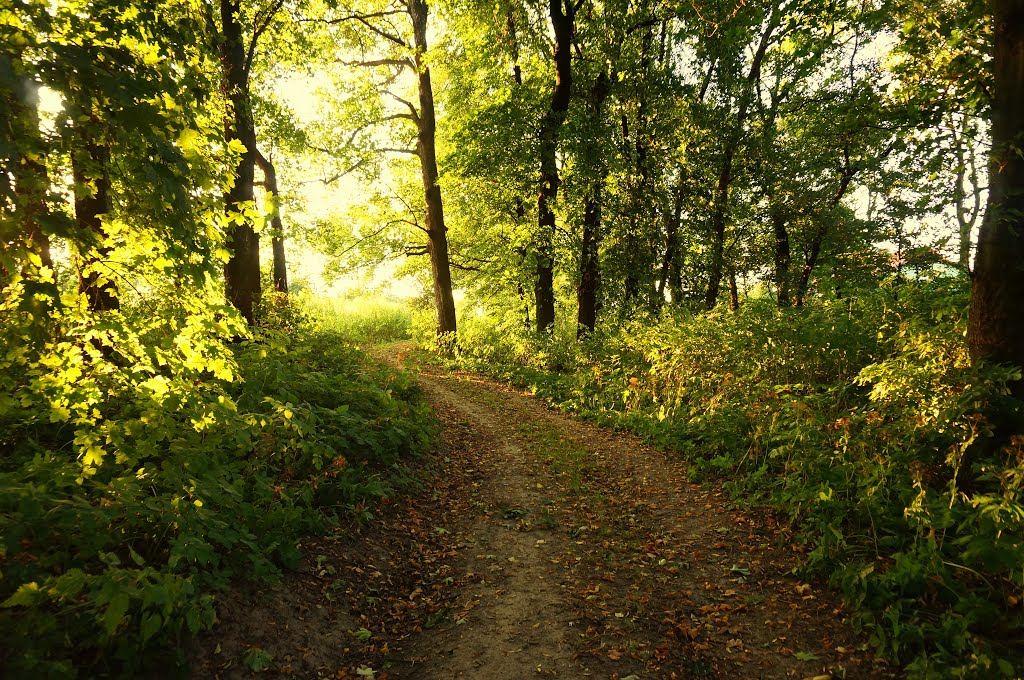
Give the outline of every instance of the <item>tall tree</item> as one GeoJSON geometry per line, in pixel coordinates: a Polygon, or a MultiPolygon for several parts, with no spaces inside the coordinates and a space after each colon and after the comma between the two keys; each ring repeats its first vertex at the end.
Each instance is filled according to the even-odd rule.
{"type": "Polygon", "coordinates": [[[286,259],[283,224],[281,214],[281,199],[276,170],[274,163],[256,148],[255,159],[264,176],[264,188],[271,204],[270,213],[273,264],[272,279],[275,292],[286,295],[288,291],[287,264],[286,259]]]}
{"type": "Polygon", "coordinates": [[[225,265],[225,290],[227,298],[250,324],[254,324],[262,291],[260,276],[259,239],[251,218],[253,201],[256,157],[256,136],[249,94],[249,79],[257,41],[282,3],[276,2],[266,9],[260,24],[255,27],[248,43],[245,38],[241,0],[220,0],[220,52],[224,73],[225,88],[232,109],[227,125],[230,139],[240,142],[242,149],[234,171],[234,182],[225,196],[225,205],[231,225],[227,243],[231,257],[225,265]]]}
{"type": "Polygon", "coordinates": [[[540,189],[538,201],[538,231],[534,245],[534,254],[536,259],[534,289],[537,331],[544,332],[551,328],[555,320],[554,268],[555,260],[554,240],[556,221],[554,210],[560,181],[557,160],[559,132],[568,113],[572,89],[572,40],[575,28],[575,7],[572,0],[549,0],[549,15],[555,39],[553,54],[555,81],[549,105],[540,124],[539,143],[540,189]]]}
{"type": "Polygon", "coordinates": [[[428,23],[430,8],[426,0],[393,0],[386,2],[368,2],[346,7],[317,20],[328,25],[341,26],[345,31],[339,36],[347,54],[358,53],[358,58],[342,60],[344,64],[383,74],[376,85],[380,98],[400,104],[401,110],[387,114],[380,102],[368,107],[363,100],[359,105],[371,111],[372,116],[352,133],[350,141],[368,130],[373,130],[386,123],[405,123],[391,132],[401,140],[398,147],[381,147],[377,139],[367,139],[369,156],[393,153],[415,156],[419,160],[424,225],[417,219],[396,219],[391,222],[410,224],[426,233],[427,244],[405,248],[406,254],[425,254],[429,256],[438,334],[454,334],[457,329],[447,229],[445,221],[437,154],[437,125],[428,40],[428,23]],[[416,104],[399,89],[409,82],[401,78],[402,74],[413,74],[416,104]],[[410,123],[415,136],[413,141],[405,134],[410,123]]]}
{"type": "Polygon", "coordinates": [[[113,205],[112,200],[110,166],[111,162],[109,140],[104,138],[104,126],[90,104],[74,112],[77,121],[75,128],[77,143],[71,154],[72,167],[75,184],[75,216],[82,233],[89,235],[88,245],[81,254],[79,291],[86,296],[91,311],[104,311],[118,308],[117,289],[109,273],[109,265],[104,263],[112,249],[108,243],[104,220],[111,216],[113,205]]]}
{"type": "MultiPolygon", "coordinates": [[[[969,317],[969,343],[972,358],[1005,362],[1024,368],[1024,317],[1021,313],[1020,302],[1024,297],[1024,159],[1020,153],[1024,137],[1024,0],[993,0],[993,85],[989,195],[985,214],[979,234],[969,317]]],[[[1018,380],[1013,388],[1018,396],[1024,396],[1024,380],[1018,380]]]]}
{"type": "Polygon", "coordinates": [[[426,0],[408,0],[408,12],[413,26],[415,67],[417,75],[417,89],[420,109],[413,113],[417,128],[416,152],[420,161],[426,210],[426,226],[438,331],[442,333],[456,333],[456,316],[452,286],[447,237],[447,229],[445,225],[441,190],[438,181],[439,176],[436,153],[436,122],[433,90],[430,71],[427,61],[427,30],[428,8],[426,0]]]}

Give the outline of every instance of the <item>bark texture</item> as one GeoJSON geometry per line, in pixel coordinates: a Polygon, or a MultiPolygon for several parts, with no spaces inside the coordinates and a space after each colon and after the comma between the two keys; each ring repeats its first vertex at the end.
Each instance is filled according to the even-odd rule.
{"type": "Polygon", "coordinates": [[[104,242],[107,236],[101,219],[112,212],[112,200],[110,190],[110,151],[105,140],[101,138],[100,125],[94,116],[85,122],[76,124],[75,130],[78,147],[71,154],[73,179],[75,183],[74,199],[76,220],[83,234],[90,234],[96,245],[86,248],[81,254],[83,260],[79,281],[79,292],[86,296],[91,311],[104,311],[117,309],[119,305],[115,283],[106,274],[104,260],[112,250],[104,242]]]}
{"type": "Polygon", "coordinates": [[[426,207],[426,223],[428,239],[428,252],[430,256],[438,333],[456,333],[456,316],[451,279],[449,254],[441,191],[437,183],[439,175],[436,157],[436,146],[435,141],[436,123],[433,93],[430,72],[424,58],[427,50],[427,29],[428,7],[424,0],[408,0],[408,11],[413,25],[416,54],[415,59],[418,81],[419,112],[417,118],[417,154],[420,160],[426,207]]]}
{"type": "Polygon", "coordinates": [[[280,208],[280,196],[275,167],[272,161],[266,158],[257,148],[255,154],[256,162],[260,167],[264,175],[264,187],[271,199],[273,206],[271,216],[271,231],[273,262],[273,284],[275,292],[283,294],[288,294],[288,286],[287,267],[283,225],[280,208]]]}
{"type": "Polygon", "coordinates": [[[233,185],[225,197],[225,207],[231,219],[227,244],[231,256],[225,267],[225,291],[228,301],[235,306],[251,325],[256,321],[257,309],[262,293],[260,276],[259,237],[249,219],[242,216],[242,208],[253,203],[256,154],[256,138],[248,92],[248,71],[243,33],[238,14],[240,5],[238,1],[220,0],[221,24],[221,57],[228,97],[232,106],[232,113],[228,123],[228,137],[241,141],[245,149],[235,169],[233,185]]]}
{"type": "Polygon", "coordinates": [[[575,8],[570,0],[553,0],[549,0],[549,11],[555,38],[554,50],[555,74],[555,84],[551,101],[541,123],[539,144],[540,168],[541,173],[538,203],[538,233],[535,245],[536,267],[534,286],[537,330],[543,333],[551,328],[555,319],[555,301],[553,284],[555,217],[553,210],[560,182],[556,161],[559,131],[566,118],[569,106],[572,84],[571,61],[571,45],[575,23],[575,8]]]}
{"type": "MultiPolygon", "coordinates": [[[[979,236],[970,309],[968,339],[972,357],[976,360],[988,360],[1024,366],[1024,316],[1021,312],[1021,302],[1024,298],[1024,164],[1019,149],[1024,139],[1024,0],[993,0],[994,36],[994,99],[992,105],[992,154],[990,166],[989,197],[979,236]]],[[[1017,381],[1014,386],[1016,397],[1024,396],[1024,381],[1017,381]]]]}

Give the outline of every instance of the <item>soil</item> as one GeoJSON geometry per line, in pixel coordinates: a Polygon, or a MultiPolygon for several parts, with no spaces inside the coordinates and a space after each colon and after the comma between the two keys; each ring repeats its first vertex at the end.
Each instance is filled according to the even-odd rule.
{"type": "MultiPolygon", "coordinates": [[[[643,678],[883,678],[897,674],[869,654],[865,641],[853,634],[839,601],[819,583],[808,583],[793,575],[801,555],[784,526],[759,508],[736,508],[716,486],[689,482],[686,465],[628,435],[600,428],[552,411],[529,395],[475,375],[422,366],[419,380],[441,423],[437,452],[421,462],[422,490],[379,506],[369,524],[341,527],[304,545],[304,564],[274,586],[233,591],[220,598],[217,627],[195,642],[191,655],[194,678],[481,678],[492,680],[533,677],[638,679],[643,678]]],[[[407,352],[392,348],[385,358],[401,361],[407,352]]]]}

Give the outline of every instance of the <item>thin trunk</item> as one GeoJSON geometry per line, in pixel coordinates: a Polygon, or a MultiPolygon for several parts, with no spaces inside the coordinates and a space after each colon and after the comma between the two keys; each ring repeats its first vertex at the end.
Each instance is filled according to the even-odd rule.
{"type": "Polygon", "coordinates": [[[413,26],[416,53],[415,58],[418,81],[419,111],[417,118],[417,154],[420,160],[426,207],[426,221],[438,330],[439,334],[456,333],[456,314],[452,288],[446,226],[444,220],[441,190],[437,182],[439,174],[437,163],[435,142],[436,122],[430,70],[426,63],[428,6],[424,0],[409,0],[407,7],[413,26]]]}
{"type": "Polygon", "coordinates": [[[732,179],[732,164],[742,138],[742,132],[755,85],[760,77],[761,65],[772,35],[777,25],[778,6],[773,6],[740,94],[739,105],[733,129],[727,137],[720,168],[711,222],[712,238],[712,254],[707,291],[705,297],[705,307],[710,311],[717,303],[724,262],[725,231],[728,219],[728,200],[732,179]]]}
{"type": "Polygon", "coordinates": [[[232,106],[232,114],[228,127],[228,138],[240,140],[245,148],[234,171],[234,182],[225,197],[225,207],[232,225],[227,240],[230,258],[225,267],[225,291],[227,299],[236,307],[249,324],[254,324],[257,316],[257,308],[262,295],[259,256],[259,238],[250,220],[242,216],[243,210],[254,202],[254,188],[256,140],[248,90],[248,75],[242,27],[239,20],[240,3],[235,0],[221,0],[220,5],[222,35],[220,49],[228,96],[232,106]]]}
{"type": "Polygon", "coordinates": [[[119,307],[116,284],[109,278],[110,271],[104,260],[112,250],[105,242],[107,235],[101,219],[112,212],[112,199],[110,191],[110,151],[105,140],[99,139],[100,127],[94,116],[87,121],[76,123],[75,130],[78,146],[71,154],[72,172],[75,184],[75,214],[78,225],[84,234],[89,234],[94,243],[86,246],[81,255],[83,260],[79,280],[79,292],[87,297],[89,309],[95,312],[113,310],[119,307]]]}
{"type": "Polygon", "coordinates": [[[735,268],[730,268],[728,272],[728,276],[730,295],[730,309],[733,311],[737,311],[739,307],[739,299],[735,268]]]}
{"type": "MultiPolygon", "coordinates": [[[[587,331],[594,332],[598,311],[598,295],[601,278],[599,255],[601,237],[603,193],[603,187],[607,171],[605,162],[598,156],[593,168],[594,178],[585,200],[581,250],[580,279],[577,295],[578,307],[577,336],[582,337],[587,331]]],[[[588,115],[594,128],[599,127],[603,114],[604,104],[610,92],[610,77],[607,71],[602,71],[591,86],[587,102],[588,115]]]]}
{"type": "Polygon", "coordinates": [[[16,199],[20,209],[24,211],[25,244],[39,259],[39,267],[27,266],[22,268],[22,275],[28,278],[36,278],[38,268],[53,268],[49,237],[43,228],[43,218],[47,212],[46,197],[49,180],[46,166],[40,159],[44,151],[39,129],[38,104],[38,84],[26,75],[18,75],[17,81],[21,90],[12,101],[12,123],[20,140],[18,151],[28,150],[17,157],[13,165],[16,199]]]}
{"type": "Polygon", "coordinates": [[[678,234],[681,222],[684,187],[684,169],[680,168],[677,182],[672,211],[669,215],[666,224],[665,248],[660,271],[657,289],[657,301],[660,309],[665,300],[665,292],[671,270],[676,258],[678,234]]]}
{"type": "MultiPolygon", "coordinates": [[[[798,281],[795,304],[799,307],[803,305],[809,286],[809,282],[820,255],[823,244],[828,233],[827,223],[820,221],[817,225],[809,248],[805,254],[805,262],[798,281]]],[[[857,170],[851,163],[848,147],[843,149],[844,164],[840,172],[840,182],[826,210],[826,215],[833,212],[839,205],[846,193],[857,170]]]]}
{"type": "Polygon", "coordinates": [[[597,312],[597,295],[600,285],[599,248],[602,207],[602,184],[596,182],[586,200],[584,214],[581,253],[580,280],[578,290],[578,317],[577,337],[581,337],[588,332],[593,332],[596,326],[597,312]]]}
{"type": "Polygon", "coordinates": [[[254,153],[256,161],[264,175],[264,187],[270,198],[272,204],[271,221],[271,232],[273,259],[273,284],[276,292],[287,295],[288,291],[287,269],[283,226],[280,208],[280,197],[275,168],[273,162],[266,158],[257,148],[254,153]]]}
{"type": "MultiPolygon", "coordinates": [[[[1024,297],[1024,162],[1018,149],[1024,134],[1024,0],[993,0],[994,36],[994,75],[991,136],[992,144],[988,203],[978,239],[969,321],[968,339],[972,359],[1004,362],[1020,367],[1024,366],[1024,317],[1019,304],[1024,297]]],[[[1013,385],[1014,395],[1024,398],[1024,381],[1018,380],[1013,385]]]]}
{"type": "MultiPolygon", "coordinates": [[[[954,187],[954,204],[958,225],[958,266],[969,275],[972,267],[970,260],[973,230],[981,213],[981,196],[978,186],[978,176],[976,159],[973,145],[959,133],[957,121],[953,118],[950,125],[957,162],[957,175],[954,187]],[[969,180],[972,191],[968,205],[968,192],[964,186],[969,180]]],[[[968,123],[963,119],[965,127],[968,123]]]]}
{"type": "Polygon", "coordinates": [[[772,207],[771,216],[775,240],[775,275],[777,291],[777,302],[779,307],[785,307],[790,305],[790,293],[789,289],[791,257],[791,251],[785,213],[780,207],[772,207]]]}
{"type": "Polygon", "coordinates": [[[536,264],[536,275],[534,285],[537,331],[544,332],[551,328],[555,320],[554,293],[553,287],[555,216],[553,209],[560,182],[556,160],[559,132],[568,112],[572,82],[571,65],[571,43],[574,31],[574,16],[575,10],[572,0],[564,0],[549,0],[549,11],[555,38],[553,59],[555,64],[555,83],[549,107],[543,118],[539,135],[540,189],[538,201],[538,234],[535,246],[536,264]]]}
{"type": "Polygon", "coordinates": [[[509,50],[512,61],[513,71],[513,80],[516,85],[522,87],[522,72],[519,63],[519,50],[514,16],[511,10],[506,15],[506,29],[509,41],[509,50]]]}
{"type": "MultiPolygon", "coordinates": [[[[519,49],[513,12],[509,11],[506,17],[507,25],[507,34],[509,41],[509,49],[513,68],[512,73],[513,81],[517,88],[523,87],[522,73],[519,63],[519,49]]],[[[530,304],[525,290],[521,282],[517,287],[517,295],[523,304],[524,314],[524,329],[531,330],[530,304]]],[[[515,200],[515,213],[517,220],[517,226],[524,223],[527,213],[525,203],[521,197],[517,196],[515,200]]],[[[526,259],[527,253],[525,249],[517,249],[521,263],[526,259]]]]}

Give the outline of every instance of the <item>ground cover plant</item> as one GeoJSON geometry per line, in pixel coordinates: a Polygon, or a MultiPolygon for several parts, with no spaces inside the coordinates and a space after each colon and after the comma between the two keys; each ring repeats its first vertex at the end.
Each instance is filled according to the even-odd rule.
{"type": "MultiPolygon", "coordinates": [[[[11,677],[127,677],[181,662],[183,640],[215,624],[214,596],[237,579],[272,579],[298,561],[297,539],[343,518],[370,519],[374,501],[396,493],[395,483],[413,476],[404,470],[428,446],[432,430],[430,415],[410,377],[374,363],[335,334],[294,318],[264,327],[230,347],[206,337],[206,356],[195,356],[198,329],[187,323],[175,332],[164,325],[149,325],[127,309],[116,330],[99,337],[71,324],[59,339],[28,346],[8,340],[3,349],[2,463],[0,467],[0,559],[2,563],[0,626],[4,631],[0,664],[11,677]]],[[[7,307],[4,322],[15,323],[24,316],[7,307]]],[[[227,333],[226,325],[208,320],[213,334],[227,333]]]]}
{"type": "Polygon", "coordinates": [[[789,519],[807,572],[827,577],[842,593],[881,655],[899,661],[912,676],[1017,677],[1022,671],[1018,645],[1024,621],[1020,605],[1024,590],[1024,514],[1022,438],[1016,435],[995,444],[992,430],[1008,401],[1006,385],[1016,370],[970,364],[965,341],[965,287],[956,279],[900,287],[898,299],[888,289],[800,309],[780,309],[770,300],[752,300],[735,311],[641,320],[601,331],[578,345],[572,334],[536,335],[484,319],[465,324],[455,364],[527,386],[559,408],[615,427],[631,429],[688,460],[693,479],[719,479],[741,504],[764,503],[789,519]]]}

